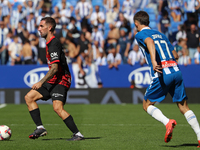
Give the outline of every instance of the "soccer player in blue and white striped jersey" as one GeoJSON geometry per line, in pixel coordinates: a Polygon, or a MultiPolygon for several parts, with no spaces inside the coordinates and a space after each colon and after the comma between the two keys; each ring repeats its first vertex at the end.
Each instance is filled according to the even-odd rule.
{"type": "Polygon", "coordinates": [[[91,16],[93,10],[92,5],[88,2],[84,0],[82,0],[78,2],[75,8],[76,18],[78,20],[80,20],[84,18],[89,19],[91,16]]]}
{"type": "Polygon", "coordinates": [[[170,119],[165,116],[158,108],[154,106],[155,103],[163,101],[168,93],[172,96],[173,102],[176,102],[181,112],[185,117],[187,121],[191,126],[195,133],[196,133],[199,145],[200,148],[200,129],[199,124],[195,115],[192,110],[190,110],[187,104],[187,97],[184,86],[182,75],[180,70],[177,64],[176,59],[178,59],[178,55],[169,41],[165,35],[155,30],[150,29],[148,25],[149,25],[149,15],[144,11],[140,11],[135,14],[134,19],[135,26],[138,32],[135,37],[143,53],[147,63],[150,68],[152,80],[149,86],[146,91],[143,102],[143,106],[144,110],[154,118],[159,121],[163,123],[166,127],[165,141],[166,143],[171,140],[172,136],[173,129],[177,123],[174,119],[170,119]]]}
{"type": "Polygon", "coordinates": [[[3,21],[4,21],[5,25],[10,25],[10,12],[12,7],[9,1],[10,0],[0,0],[0,20],[3,21]]]}

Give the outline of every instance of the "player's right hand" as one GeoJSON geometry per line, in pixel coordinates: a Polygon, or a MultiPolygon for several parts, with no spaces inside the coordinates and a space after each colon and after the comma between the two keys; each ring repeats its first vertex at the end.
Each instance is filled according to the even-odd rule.
{"type": "Polygon", "coordinates": [[[40,82],[38,82],[36,83],[32,86],[33,91],[34,90],[35,90],[39,89],[42,85],[42,83],[40,82]]]}

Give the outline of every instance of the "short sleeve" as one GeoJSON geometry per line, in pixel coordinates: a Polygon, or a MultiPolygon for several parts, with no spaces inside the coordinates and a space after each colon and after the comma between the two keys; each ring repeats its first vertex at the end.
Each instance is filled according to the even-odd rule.
{"type": "Polygon", "coordinates": [[[91,19],[91,21],[96,20],[95,16],[95,12],[94,11],[91,15],[90,21],[91,19]]]}
{"type": "Polygon", "coordinates": [[[60,49],[58,45],[54,44],[51,44],[49,47],[48,52],[49,50],[50,60],[51,64],[55,63],[56,62],[60,62],[59,57],[60,59],[61,52],[58,50],[60,49]]]}
{"type": "MultiPolygon", "coordinates": [[[[149,37],[148,35],[142,33],[144,32],[141,31],[137,33],[135,37],[138,43],[138,44],[142,45],[146,47],[145,42],[144,44],[145,39],[149,37]]],[[[150,38],[151,38],[151,37],[150,36],[150,38]]]]}
{"type": "Polygon", "coordinates": [[[117,53],[116,58],[116,60],[122,60],[121,54],[119,53],[117,53]]]}
{"type": "Polygon", "coordinates": [[[128,55],[128,58],[131,59],[132,57],[132,52],[133,54],[132,50],[128,55]]]}
{"type": "Polygon", "coordinates": [[[92,7],[92,5],[88,2],[87,1],[87,6],[90,10],[92,7]]]}

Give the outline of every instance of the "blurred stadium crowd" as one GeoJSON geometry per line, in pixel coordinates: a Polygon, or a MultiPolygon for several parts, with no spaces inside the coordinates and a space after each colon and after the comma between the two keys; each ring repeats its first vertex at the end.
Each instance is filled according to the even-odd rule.
{"type": "Polygon", "coordinates": [[[55,18],[56,24],[55,36],[61,40],[68,63],[75,63],[89,65],[93,63],[97,65],[106,65],[110,68],[123,64],[128,64],[133,65],[138,64],[142,65],[145,64],[145,60],[134,37],[137,32],[134,26],[133,17],[136,12],[140,10],[146,11],[150,17],[150,22],[149,26],[154,30],[158,30],[166,35],[174,46],[180,57],[178,63],[182,65],[199,64],[200,59],[199,32],[199,26],[200,0],[0,0],[0,65],[33,64],[41,65],[47,63],[45,55],[46,51],[46,40],[40,37],[37,28],[40,22],[41,18],[48,16],[55,18]]]}

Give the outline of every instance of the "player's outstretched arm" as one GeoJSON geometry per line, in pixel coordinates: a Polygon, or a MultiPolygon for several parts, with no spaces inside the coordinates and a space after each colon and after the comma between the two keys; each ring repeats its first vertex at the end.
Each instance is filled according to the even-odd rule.
{"type": "Polygon", "coordinates": [[[156,57],[156,51],[154,41],[149,37],[144,40],[146,41],[144,41],[147,46],[148,49],[151,57],[151,61],[153,66],[153,70],[156,72],[162,73],[161,69],[163,68],[161,66],[157,64],[156,57]]]}
{"type": "Polygon", "coordinates": [[[35,90],[40,88],[44,82],[48,81],[49,80],[57,73],[58,69],[58,63],[53,63],[51,66],[51,68],[43,78],[38,82],[33,85],[32,88],[33,89],[35,90]]]}

